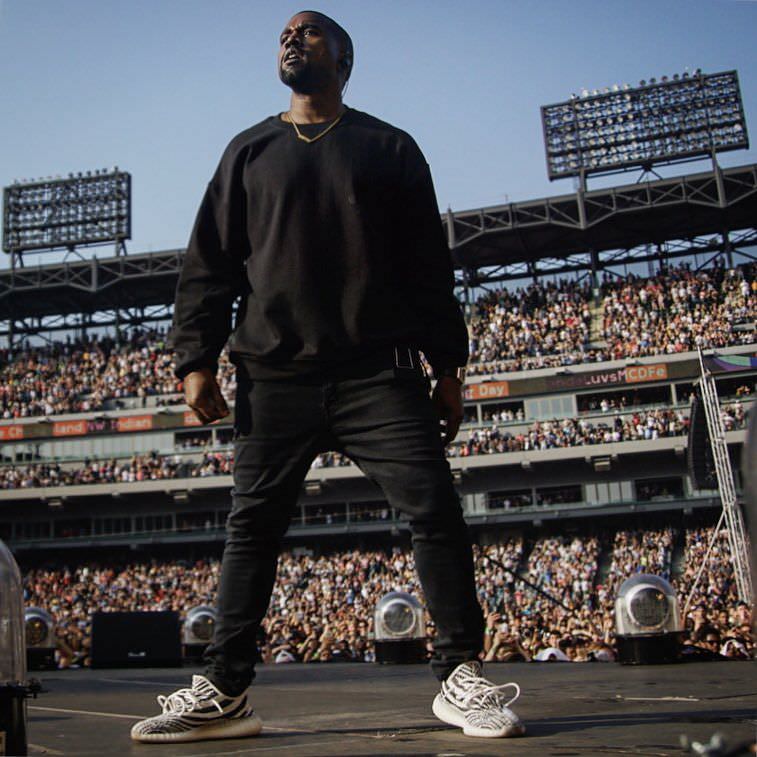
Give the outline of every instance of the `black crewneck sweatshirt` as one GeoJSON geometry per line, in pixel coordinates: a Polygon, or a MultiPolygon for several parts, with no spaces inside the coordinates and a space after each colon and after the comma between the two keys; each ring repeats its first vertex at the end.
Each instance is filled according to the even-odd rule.
{"type": "MultiPolygon", "coordinates": [[[[366,357],[397,344],[421,349],[434,369],[465,365],[468,355],[467,330],[453,290],[453,273],[429,170],[421,152],[410,135],[363,112],[347,109],[339,123],[319,140],[308,144],[298,138],[291,125],[274,115],[236,136],[229,144],[203,198],[184,259],[177,288],[170,342],[176,353],[176,375],[180,378],[202,366],[217,370],[217,358],[231,332],[232,302],[242,297],[230,343],[230,359],[254,379],[312,372],[366,357]]],[[[315,125],[299,129],[310,137],[324,130],[325,126],[315,125]]]]}

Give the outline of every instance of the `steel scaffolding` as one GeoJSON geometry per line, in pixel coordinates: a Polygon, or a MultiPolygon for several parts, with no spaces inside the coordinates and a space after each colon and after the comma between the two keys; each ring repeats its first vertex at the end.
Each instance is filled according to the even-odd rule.
{"type": "Polygon", "coordinates": [[[710,443],[714,461],[722,507],[722,513],[699,570],[686,605],[687,609],[721,527],[725,523],[739,599],[751,606],[753,591],[749,560],[749,544],[742,513],[737,501],[732,467],[728,451],[714,377],[705,367],[702,351],[698,349],[701,376],[700,383],[702,399],[705,410],[710,443]]]}

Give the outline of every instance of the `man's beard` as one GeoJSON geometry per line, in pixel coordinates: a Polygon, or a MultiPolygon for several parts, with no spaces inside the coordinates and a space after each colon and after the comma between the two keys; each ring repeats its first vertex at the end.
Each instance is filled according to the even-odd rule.
{"type": "Polygon", "coordinates": [[[280,66],[279,73],[280,80],[287,86],[295,92],[302,94],[310,94],[322,88],[324,83],[324,77],[320,76],[310,67],[306,65],[293,68],[280,66]]]}

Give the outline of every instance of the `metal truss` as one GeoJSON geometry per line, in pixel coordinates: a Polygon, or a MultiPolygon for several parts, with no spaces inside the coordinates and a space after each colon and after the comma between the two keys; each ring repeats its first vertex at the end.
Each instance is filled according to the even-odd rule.
{"type": "Polygon", "coordinates": [[[119,328],[168,323],[172,318],[173,310],[170,302],[162,305],[98,311],[92,314],[71,314],[13,319],[9,322],[0,322],[0,337],[19,339],[24,336],[38,335],[44,338],[47,332],[84,332],[101,328],[119,328]]]}
{"type": "Polygon", "coordinates": [[[141,255],[129,255],[103,259],[95,257],[90,259],[35,267],[28,267],[0,271],[0,300],[10,294],[31,290],[37,292],[42,289],[63,287],[90,292],[102,291],[117,282],[127,279],[133,280],[144,277],[179,273],[184,250],[172,250],[164,252],[141,255]]]}
{"type": "Polygon", "coordinates": [[[720,169],[698,174],[585,192],[477,210],[456,213],[448,212],[445,219],[452,249],[459,249],[482,235],[548,225],[585,230],[617,215],[633,213],[642,210],[684,204],[723,209],[757,193],[757,164],[733,169],[720,169]]]}
{"type": "Polygon", "coordinates": [[[684,257],[707,256],[702,266],[708,265],[714,256],[730,255],[729,266],[733,264],[733,257],[738,256],[753,261],[757,259],[751,248],[757,246],[757,228],[751,228],[724,235],[707,235],[685,239],[668,240],[653,244],[647,243],[632,247],[593,252],[577,253],[561,257],[543,257],[536,261],[518,262],[507,265],[493,266],[476,270],[464,269],[455,271],[456,286],[464,288],[482,286],[499,282],[571,273],[588,275],[592,272],[607,271],[612,274],[621,275],[611,269],[646,262],[659,262],[684,257]]]}
{"type": "Polygon", "coordinates": [[[737,501],[732,467],[728,451],[714,377],[705,367],[702,352],[700,348],[699,355],[701,377],[700,382],[701,391],[717,478],[722,507],[722,513],[687,600],[687,608],[707,561],[719,530],[724,521],[726,527],[734,573],[739,599],[752,607],[753,590],[749,560],[749,544],[742,513],[737,501]]]}
{"type": "Polygon", "coordinates": [[[75,259],[49,265],[0,271],[0,336],[5,337],[12,343],[17,337],[57,331],[83,329],[106,326],[137,325],[171,319],[170,311],[182,262],[183,250],[169,251],[139,255],[121,255],[104,259],[75,259]]]}
{"type": "MultiPolygon", "coordinates": [[[[722,170],[718,168],[699,174],[567,195],[470,211],[447,212],[443,217],[456,270],[456,282],[466,302],[470,302],[473,289],[503,281],[569,274],[576,276],[592,275],[597,284],[597,273],[632,264],[699,255],[725,255],[730,266],[734,253],[755,261],[751,247],[757,246],[757,164],[722,170]]],[[[12,341],[19,335],[102,326],[134,325],[167,319],[182,264],[184,250],[171,250],[155,253],[86,259],[72,258],[56,264],[33,267],[17,267],[0,271],[0,334],[12,341]]]]}

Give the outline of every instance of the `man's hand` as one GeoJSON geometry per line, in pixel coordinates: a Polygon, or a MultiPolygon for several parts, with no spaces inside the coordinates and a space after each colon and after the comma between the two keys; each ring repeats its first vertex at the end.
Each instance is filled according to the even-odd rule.
{"type": "Polygon", "coordinates": [[[203,368],[186,375],[184,379],[184,390],[186,404],[194,411],[195,415],[204,425],[229,415],[229,409],[221,393],[215,376],[209,368],[203,368]]]}
{"type": "Polygon", "coordinates": [[[449,376],[441,376],[437,381],[432,394],[432,398],[441,419],[444,423],[443,441],[445,445],[451,443],[456,436],[463,417],[463,407],[462,384],[456,378],[449,376]]]}

